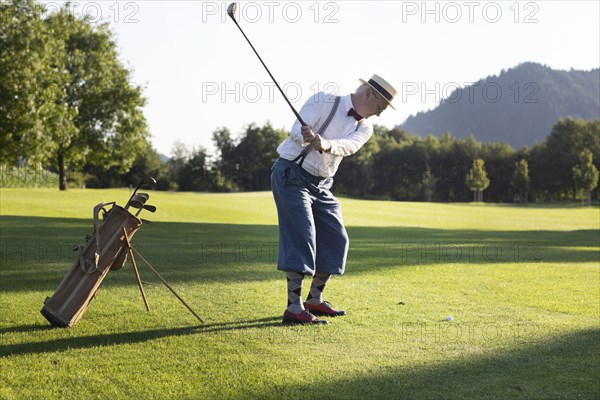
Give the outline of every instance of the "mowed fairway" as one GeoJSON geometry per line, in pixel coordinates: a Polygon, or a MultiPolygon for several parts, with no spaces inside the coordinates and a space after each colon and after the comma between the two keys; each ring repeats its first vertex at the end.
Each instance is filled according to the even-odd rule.
{"type": "Polygon", "coordinates": [[[220,399],[288,398],[307,399],[591,399],[600,397],[600,209],[566,205],[536,205],[440,204],[341,200],[351,243],[346,275],[332,278],[325,297],[350,315],[331,320],[330,326],[281,326],[280,321],[286,302],[285,276],[276,270],[277,222],[271,193],[209,194],[149,192],[158,212],[143,215],[156,223],[143,225],[132,243],[206,321],[202,326],[146,268],[139,267],[152,311],[146,312],[129,262],[123,269],[109,273],[83,319],[72,329],[52,329],[39,312],[45,298],[53,293],[75,257],[72,248],[92,232],[92,206],[103,201],[127,202],[128,190],[37,190],[1,189],[0,194],[1,215],[0,320],[0,399],[87,399],[91,398],[220,399]]]}

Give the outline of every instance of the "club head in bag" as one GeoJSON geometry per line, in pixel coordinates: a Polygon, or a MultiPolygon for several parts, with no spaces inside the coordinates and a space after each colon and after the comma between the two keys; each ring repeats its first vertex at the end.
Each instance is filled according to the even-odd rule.
{"type": "Polygon", "coordinates": [[[154,213],[156,210],[157,209],[156,206],[150,205],[146,205],[144,204],[137,212],[135,215],[137,217],[142,210],[143,209],[147,210],[150,212],[154,213]]]}
{"type": "Polygon", "coordinates": [[[143,204],[145,204],[147,200],[147,198],[138,194],[133,197],[132,197],[131,201],[138,201],[142,203],[143,204]]]}
{"type": "Polygon", "coordinates": [[[134,208],[141,209],[144,205],[140,200],[134,199],[132,198],[129,203],[129,206],[134,208]]]}
{"type": "Polygon", "coordinates": [[[131,200],[136,194],[139,189],[142,185],[152,185],[156,184],[156,180],[152,177],[149,176],[142,179],[141,179],[124,208],[126,210],[129,208],[131,200]]]}
{"type": "Polygon", "coordinates": [[[151,196],[147,193],[137,193],[136,196],[140,196],[144,198],[145,198],[146,202],[149,198],[151,196]]]}

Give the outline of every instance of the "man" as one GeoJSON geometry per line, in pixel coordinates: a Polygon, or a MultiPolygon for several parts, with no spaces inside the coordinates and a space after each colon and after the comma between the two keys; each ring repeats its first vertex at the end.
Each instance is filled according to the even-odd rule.
{"type": "Polygon", "coordinates": [[[323,299],[323,292],[331,275],[344,273],[349,241],[343,222],[340,204],[330,191],[336,171],[343,157],[355,154],[373,134],[373,125],[365,120],[374,115],[379,116],[391,103],[396,93],[393,87],[376,74],[368,81],[361,80],[361,84],[354,94],[338,97],[321,92],[308,99],[299,113],[308,126],[301,126],[298,120],[294,125],[290,135],[277,149],[280,156],[272,167],[271,183],[279,219],[279,247],[277,269],[287,272],[288,306],[283,316],[283,323],[322,324],[329,321],[315,317],[347,315],[345,311],[335,309],[323,299]],[[314,276],[306,302],[302,303],[302,283],[305,275],[314,276]]]}

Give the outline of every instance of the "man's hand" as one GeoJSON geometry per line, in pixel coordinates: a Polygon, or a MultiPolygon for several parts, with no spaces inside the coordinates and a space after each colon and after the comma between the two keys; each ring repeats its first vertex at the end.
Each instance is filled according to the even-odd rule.
{"type": "Polygon", "coordinates": [[[324,138],[318,134],[316,134],[313,140],[310,142],[312,147],[317,150],[321,152],[327,152],[331,149],[331,145],[330,141],[324,138]]]}
{"type": "Polygon", "coordinates": [[[304,143],[310,143],[314,140],[316,136],[312,129],[312,127],[308,126],[302,126],[301,129],[301,133],[303,137],[304,143]]]}

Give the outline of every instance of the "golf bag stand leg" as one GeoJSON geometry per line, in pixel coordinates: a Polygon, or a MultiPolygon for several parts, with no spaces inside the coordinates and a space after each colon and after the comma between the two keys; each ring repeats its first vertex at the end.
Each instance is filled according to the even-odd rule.
{"type": "Polygon", "coordinates": [[[131,250],[133,250],[142,261],[158,278],[177,298],[201,323],[205,323],[200,316],[181,298],[176,292],[164,279],[150,264],[135,247],[131,246],[131,250]]]}
{"type": "Polygon", "coordinates": [[[123,228],[123,232],[125,237],[125,241],[127,246],[134,272],[142,297],[147,311],[150,311],[149,307],[142,284],[139,274],[138,270],[132,250],[131,244],[129,240],[129,238],[125,230],[125,228],[123,228]]]}

